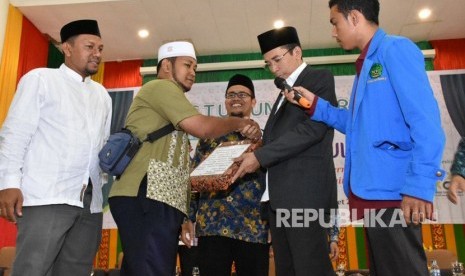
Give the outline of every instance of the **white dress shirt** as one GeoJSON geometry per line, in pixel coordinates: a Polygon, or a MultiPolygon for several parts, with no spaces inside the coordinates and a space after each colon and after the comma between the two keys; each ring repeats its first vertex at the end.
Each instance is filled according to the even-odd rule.
{"type": "MultiPolygon", "coordinates": [[[[287,84],[292,87],[296,81],[298,77],[305,68],[307,66],[306,62],[303,62],[286,80],[287,84]]],[[[265,190],[261,198],[261,202],[264,202],[269,201],[268,179],[268,172],[266,172],[266,183],[265,190]]],[[[283,97],[281,97],[275,112],[276,113],[282,105],[285,99],[284,95],[283,97]]]]}
{"type": "Polygon", "coordinates": [[[23,206],[34,206],[56,204],[65,204],[83,207],[82,196],[90,178],[93,185],[93,193],[91,207],[91,213],[102,212],[102,173],[98,164],[98,153],[109,136],[112,110],[111,98],[103,86],[88,77],[83,81],[81,76],[63,64],[59,69],[40,68],[30,71],[20,81],[7,117],[0,132],[0,189],[15,188],[21,189],[24,199],[23,206]]]}

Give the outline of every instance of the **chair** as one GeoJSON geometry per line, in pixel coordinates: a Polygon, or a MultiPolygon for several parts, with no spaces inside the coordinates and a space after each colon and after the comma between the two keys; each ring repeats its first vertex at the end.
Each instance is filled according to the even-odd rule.
{"type": "Polygon", "coordinates": [[[428,265],[431,264],[432,260],[436,260],[438,265],[440,269],[450,269],[451,267],[451,263],[456,261],[457,260],[457,256],[451,251],[444,249],[434,249],[436,250],[429,251],[425,251],[427,259],[428,265]]]}
{"type": "Polygon", "coordinates": [[[3,276],[9,276],[10,274],[13,263],[15,256],[16,247],[8,247],[8,246],[0,249],[0,268],[3,268],[3,276]]]}

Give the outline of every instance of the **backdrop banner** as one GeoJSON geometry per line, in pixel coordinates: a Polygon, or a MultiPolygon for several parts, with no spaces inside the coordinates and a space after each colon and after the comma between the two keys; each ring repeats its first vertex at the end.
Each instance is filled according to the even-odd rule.
{"type": "MultiPolygon", "coordinates": [[[[428,76],[440,109],[442,125],[446,135],[446,145],[442,162],[443,169],[449,172],[452,161],[460,139],[460,136],[452,122],[444,100],[442,89],[439,77],[443,74],[465,74],[465,70],[450,70],[448,71],[434,71],[428,72],[428,76]]],[[[212,116],[226,116],[226,110],[224,104],[224,94],[227,86],[227,82],[215,82],[213,83],[198,83],[193,86],[191,91],[186,94],[187,97],[192,103],[202,114],[212,116]]],[[[450,174],[448,174],[444,181],[438,182],[436,196],[434,202],[435,218],[437,220],[431,223],[452,224],[465,224],[465,198],[461,194],[461,202],[458,206],[449,202],[446,195],[450,179],[450,174]]],[[[273,104],[279,93],[279,89],[274,84],[273,80],[256,80],[254,83],[257,103],[252,112],[252,118],[259,123],[262,128],[264,128],[273,104]]],[[[336,130],[333,143],[333,154],[337,179],[339,210],[341,218],[341,226],[345,226],[349,224],[348,216],[348,200],[342,189],[343,182],[345,151],[345,136],[336,130]]],[[[338,103],[341,108],[347,108],[354,78],[354,76],[336,76],[335,80],[338,103]]],[[[104,217],[104,228],[117,228],[113,220],[107,206],[105,206],[104,217]]],[[[195,148],[197,141],[196,137],[190,137],[192,148],[195,148]]],[[[135,96],[140,88],[133,88],[135,96]]],[[[360,222],[356,222],[352,225],[360,225],[360,222]]],[[[116,93],[119,90],[111,90],[116,93]]],[[[125,87],[124,91],[129,90],[125,87]]]]}

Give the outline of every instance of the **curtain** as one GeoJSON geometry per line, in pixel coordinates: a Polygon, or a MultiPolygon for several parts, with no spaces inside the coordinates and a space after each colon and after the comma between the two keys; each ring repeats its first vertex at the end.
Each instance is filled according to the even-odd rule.
{"type": "Polygon", "coordinates": [[[108,92],[112,100],[112,111],[111,130],[111,134],[119,130],[125,126],[125,121],[128,111],[133,99],[134,94],[134,90],[127,90],[129,91],[108,92]]]}
{"type": "Polygon", "coordinates": [[[50,68],[59,68],[62,63],[64,63],[64,56],[60,50],[56,47],[60,47],[51,42],[49,43],[48,52],[48,56],[47,67],[50,68]]]}
{"type": "Polygon", "coordinates": [[[16,89],[16,85],[18,68],[18,63],[20,47],[22,24],[22,14],[14,7],[10,3],[9,7],[8,16],[5,34],[5,44],[3,49],[1,66],[0,69],[0,125],[2,124],[6,116],[10,104],[13,98],[16,89]]]}
{"type": "Polygon", "coordinates": [[[440,80],[446,105],[451,118],[454,125],[462,137],[465,137],[465,74],[454,74],[452,75],[441,75],[440,80]]]}
{"type": "MultiPolygon", "coordinates": [[[[465,77],[464,73],[459,75],[441,75],[440,79],[446,105],[454,125],[463,138],[465,135],[465,77]]],[[[440,40],[431,41],[432,46],[436,49],[436,57],[434,60],[434,66],[435,70],[465,69],[465,38],[460,39],[440,40]]]]}
{"type": "Polygon", "coordinates": [[[13,223],[6,220],[7,219],[0,218],[0,248],[7,246],[15,246],[16,244],[16,235],[17,231],[16,224],[13,223]]]}
{"type": "Polygon", "coordinates": [[[22,26],[19,61],[18,68],[17,81],[19,81],[21,77],[29,71],[36,68],[42,67],[46,67],[47,63],[48,53],[48,40],[27,18],[23,17],[22,26]]]}
{"type": "MultiPolygon", "coordinates": [[[[5,34],[5,43],[3,48],[2,59],[0,70],[0,125],[2,124],[6,116],[10,104],[14,96],[16,88],[17,75],[22,25],[22,14],[10,4],[8,12],[8,16],[5,34]]],[[[0,247],[15,245],[16,233],[16,225],[0,217],[0,243],[0,247]]]]}
{"type": "Polygon", "coordinates": [[[91,76],[91,79],[101,84],[103,83],[104,74],[105,64],[104,62],[101,62],[99,65],[97,73],[91,76]]]}
{"type": "Polygon", "coordinates": [[[142,78],[140,74],[140,69],[142,62],[141,60],[130,60],[132,61],[112,62],[105,62],[105,72],[103,80],[103,86],[108,89],[114,88],[137,87],[142,85],[142,78]]]}
{"type": "Polygon", "coordinates": [[[465,38],[460,39],[438,40],[431,41],[432,45],[436,51],[436,56],[434,60],[434,66],[435,70],[465,69],[465,38]]]}

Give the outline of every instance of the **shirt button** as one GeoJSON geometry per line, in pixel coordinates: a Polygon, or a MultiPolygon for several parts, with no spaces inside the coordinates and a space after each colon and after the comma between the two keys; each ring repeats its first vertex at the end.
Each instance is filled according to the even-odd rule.
{"type": "Polygon", "coordinates": [[[437,171],[436,174],[437,177],[440,177],[444,174],[440,171],[437,171]]]}

